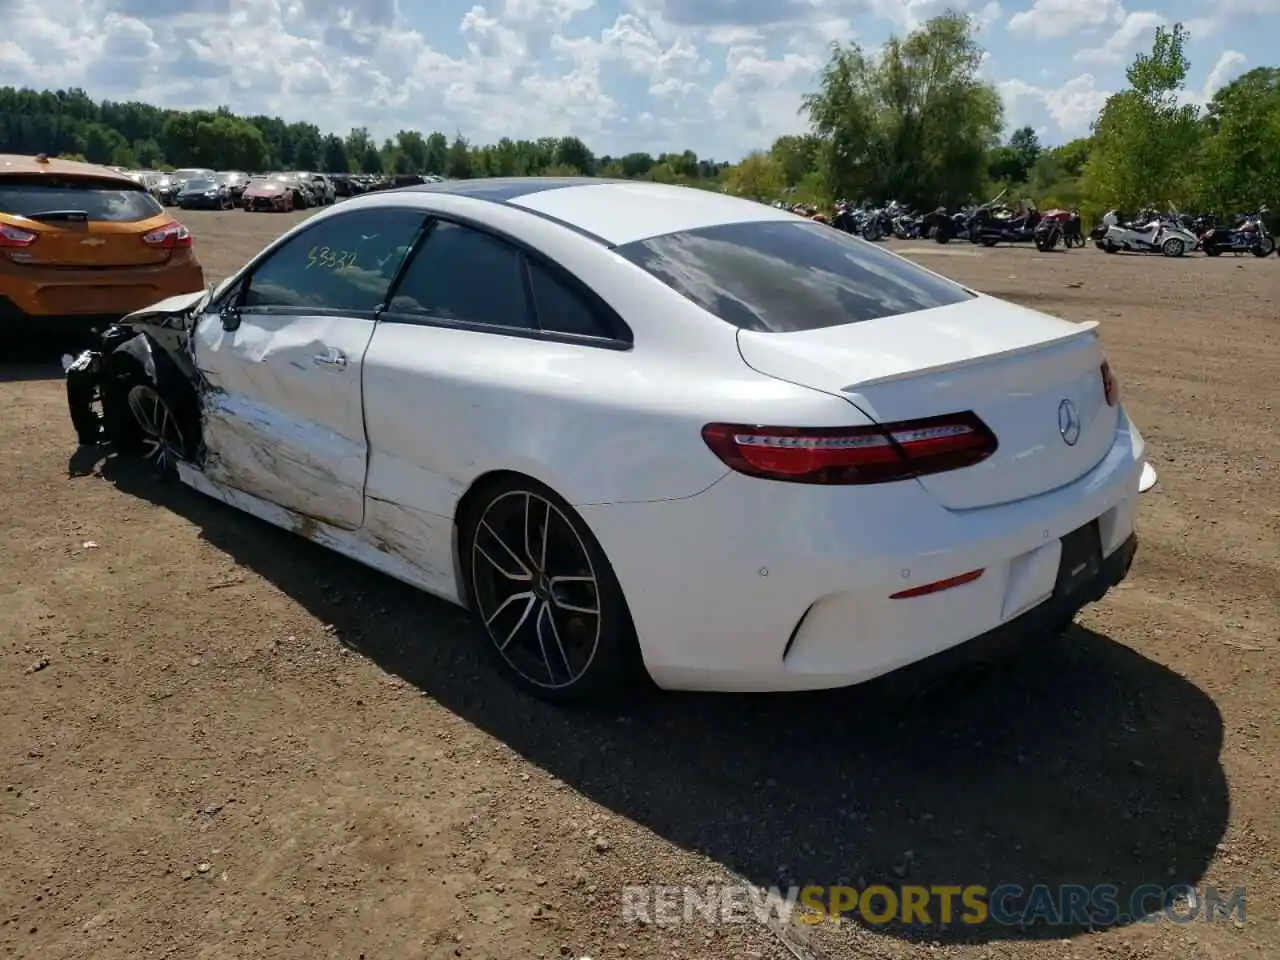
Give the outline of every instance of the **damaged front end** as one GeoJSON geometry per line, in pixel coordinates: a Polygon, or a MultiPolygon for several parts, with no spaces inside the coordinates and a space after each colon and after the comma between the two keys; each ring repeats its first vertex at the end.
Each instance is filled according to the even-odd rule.
{"type": "Polygon", "coordinates": [[[190,353],[190,337],[194,322],[211,298],[212,290],[171,298],[127,316],[98,335],[96,345],[75,357],[63,356],[69,412],[81,446],[111,445],[116,448],[142,451],[162,469],[174,468],[176,460],[197,460],[202,447],[200,432],[199,376],[190,353]]]}

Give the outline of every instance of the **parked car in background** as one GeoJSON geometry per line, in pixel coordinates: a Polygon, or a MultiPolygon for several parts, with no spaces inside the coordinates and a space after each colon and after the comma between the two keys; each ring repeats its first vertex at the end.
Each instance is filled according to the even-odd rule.
{"type": "Polygon", "coordinates": [[[286,181],[271,177],[258,177],[250,180],[243,191],[240,205],[247,212],[288,212],[294,209],[294,196],[291,186],[286,181]]]}
{"type": "Polygon", "coordinates": [[[226,185],[234,203],[238,204],[249,179],[249,174],[242,171],[222,171],[217,174],[218,182],[226,185]]]}
{"type": "Polygon", "coordinates": [[[178,194],[178,205],[184,209],[231,210],[235,205],[228,185],[215,179],[210,179],[191,179],[184,182],[178,194]]]}
{"type": "Polygon", "coordinates": [[[336,202],[336,192],[333,182],[326,174],[310,172],[303,172],[298,175],[302,181],[307,184],[314,196],[316,204],[321,206],[330,205],[336,202]]]}
{"type": "Polygon", "coordinates": [[[271,174],[271,178],[285,184],[292,195],[293,209],[306,209],[315,205],[315,198],[310,188],[297,172],[277,172],[271,174]]]}
{"type": "Polygon", "coordinates": [[[180,183],[184,183],[189,180],[196,179],[209,179],[211,180],[216,178],[216,171],[208,168],[180,168],[172,172],[172,177],[180,183]]]}
{"type": "Polygon", "coordinates": [[[100,166],[40,156],[0,156],[0,252],[0,330],[20,326],[45,329],[61,325],[83,329],[111,322],[158,299],[199,291],[204,288],[204,273],[194,251],[191,232],[172,218],[141,182],[100,166]]]}
{"type": "Polygon", "coordinates": [[[177,196],[182,184],[171,174],[167,173],[160,173],[149,189],[153,196],[162,204],[166,206],[176,205],[177,196]]]}

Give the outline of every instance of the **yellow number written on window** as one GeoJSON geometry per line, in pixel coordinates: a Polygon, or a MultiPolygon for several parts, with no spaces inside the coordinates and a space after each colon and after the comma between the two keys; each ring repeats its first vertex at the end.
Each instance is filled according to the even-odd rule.
{"type": "Polygon", "coordinates": [[[308,252],[306,269],[319,268],[339,271],[343,271],[354,267],[356,263],[356,251],[336,249],[326,246],[313,246],[308,252]]]}

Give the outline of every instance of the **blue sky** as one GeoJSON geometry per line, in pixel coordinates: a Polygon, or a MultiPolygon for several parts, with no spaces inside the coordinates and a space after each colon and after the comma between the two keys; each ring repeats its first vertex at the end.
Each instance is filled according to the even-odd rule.
{"type": "Polygon", "coordinates": [[[834,39],[855,40],[871,49],[950,5],[976,16],[988,55],[983,70],[1004,95],[1010,128],[1030,123],[1048,144],[1083,135],[1108,94],[1123,85],[1123,69],[1137,50],[1148,46],[1157,24],[1181,20],[1192,30],[1187,100],[1201,101],[1246,69],[1280,61],[1280,0],[1056,0],[641,0],[162,0],[0,0],[0,84],[85,87],[95,98],[134,99],[183,108],[228,105],[239,112],[265,112],[314,122],[327,132],[367,125],[380,138],[402,128],[459,132],[473,140],[576,134],[599,154],[692,149],[702,156],[733,160],[783,134],[804,129],[796,109],[834,39]]]}

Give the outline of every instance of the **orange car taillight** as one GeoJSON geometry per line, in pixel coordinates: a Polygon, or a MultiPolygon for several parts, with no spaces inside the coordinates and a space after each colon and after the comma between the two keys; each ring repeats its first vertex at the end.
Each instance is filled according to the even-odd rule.
{"type": "Polygon", "coordinates": [[[26,248],[35,243],[39,236],[37,233],[9,225],[3,223],[0,227],[0,248],[26,248]]]}
{"type": "Polygon", "coordinates": [[[836,428],[797,428],[716,423],[703,427],[702,436],[709,448],[730,468],[745,475],[781,481],[831,485],[884,483],[953,470],[977,464],[990,456],[998,448],[995,436],[974,413],[965,413],[872,426],[836,428]]]}
{"type": "Polygon", "coordinates": [[[183,225],[175,221],[164,225],[148,233],[142,237],[143,242],[149,246],[162,249],[188,248],[192,246],[193,240],[191,232],[183,225]]]}

